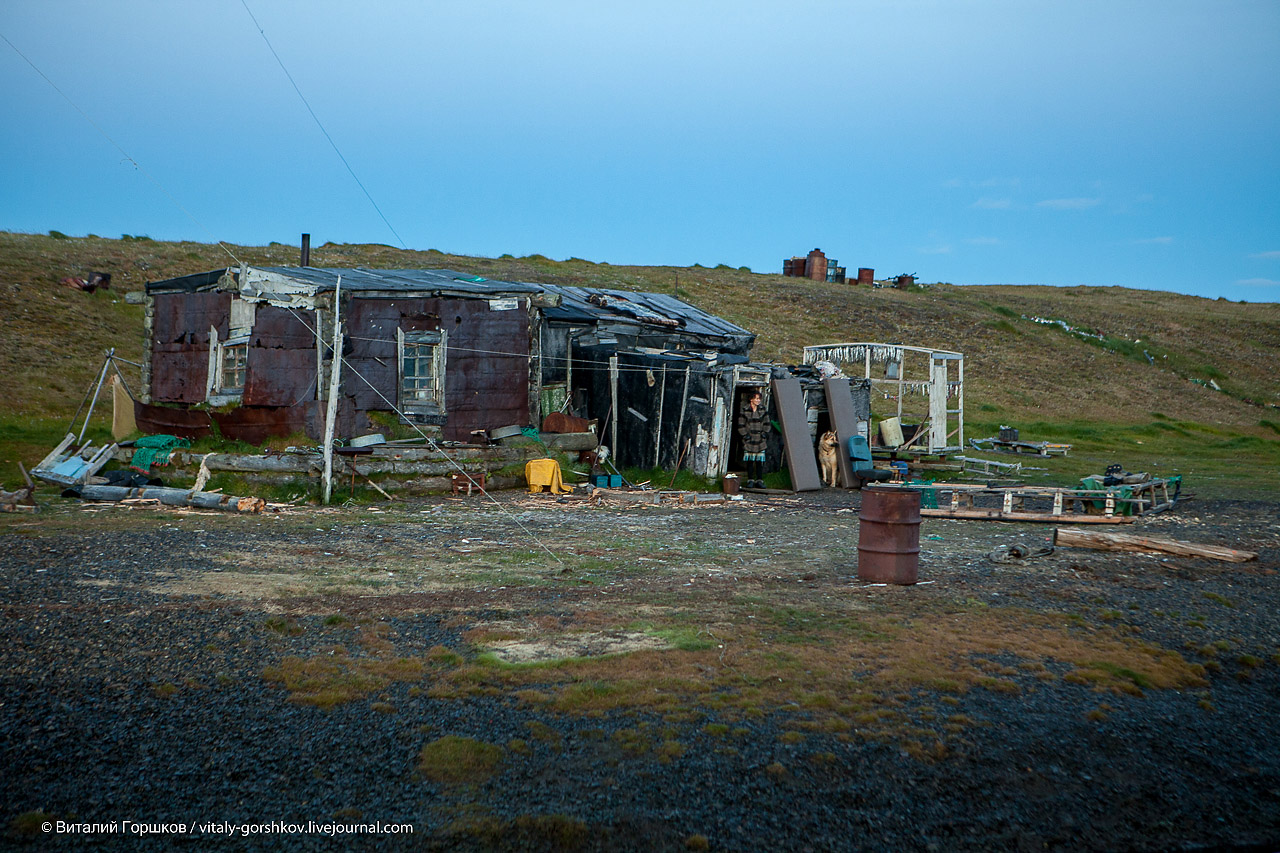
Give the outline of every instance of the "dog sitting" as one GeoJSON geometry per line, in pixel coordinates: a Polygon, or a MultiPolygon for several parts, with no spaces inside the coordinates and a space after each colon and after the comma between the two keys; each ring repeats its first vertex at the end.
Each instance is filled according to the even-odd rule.
{"type": "Polygon", "coordinates": [[[835,431],[827,431],[820,437],[818,445],[818,457],[820,465],[822,481],[829,487],[835,487],[839,476],[838,459],[839,441],[835,431]]]}

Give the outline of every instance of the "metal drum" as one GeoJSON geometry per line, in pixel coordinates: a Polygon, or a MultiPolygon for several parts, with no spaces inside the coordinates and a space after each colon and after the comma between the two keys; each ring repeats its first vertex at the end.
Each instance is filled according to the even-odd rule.
{"type": "Polygon", "coordinates": [[[906,585],[915,584],[918,579],[920,517],[920,493],[912,489],[867,487],[863,489],[860,514],[857,578],[868,582],[906,585]]]}

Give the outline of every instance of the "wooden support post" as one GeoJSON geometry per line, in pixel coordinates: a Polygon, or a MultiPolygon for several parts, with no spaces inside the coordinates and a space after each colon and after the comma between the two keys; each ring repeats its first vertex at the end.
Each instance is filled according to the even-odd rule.
{"type": "Polygon", "coordinates": [[[657,468],[660,462],[661,440],[661,435],[665,397],[665,391],[667,375],[667,367],[664,363],[662,370],[662,377],[660,385],[659,397],[657,413],[657,422],[655,430],[655,451],[653,467],[657,468]]]}
{"type": "Polygon", "coordinates": [[[685,417],[687,404],[689,396],[689,388],[691,373],[691,368],[687,365],[685,369],[685,374],[681,405],[677,426],[676,439],[676,447],[680,446],[683,424],[685,417]]]}
{"type": "Polygon", "coordinates": [[[610,427],[611,453],[616,460],[618,452],[617,435],[617,425],[620,418],[620,411],[618,400],[618,378],[619,364],[618,357],[614,355],[609,358],[610,387],[611,399],[611,410],[613,417],[610,427]]]}
{"type": "Polygon", "coordinates": [[[333,316],[334,314],[334,328],[328,401],[327,399],[324,445],[323,504],[329,504],[331,496],[333,465],[333,443],[342,359],[341,325],[340,312],[340,294],[341,276],[339,275],[335,286],[333,316]]]}

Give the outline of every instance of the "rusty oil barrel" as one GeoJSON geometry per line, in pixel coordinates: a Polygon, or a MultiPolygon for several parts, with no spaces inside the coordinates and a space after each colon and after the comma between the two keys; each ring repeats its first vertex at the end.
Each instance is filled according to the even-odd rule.
{"type": "Polygon", "coordinates": [[[862,502],[859,514],[858,579],[869,582],[908,585],[915,584],[918,579],[920,517],[920,492],[910,489],[866,487],[862,491],[862,502]]]}

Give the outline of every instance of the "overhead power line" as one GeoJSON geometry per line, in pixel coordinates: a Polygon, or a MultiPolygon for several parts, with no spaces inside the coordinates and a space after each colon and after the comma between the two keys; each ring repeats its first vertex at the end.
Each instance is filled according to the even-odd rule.
{"type": "Polygon", "coordinates": [[[268,48],[318,127],[330,144],[341,161],[387,227],[396,237],[402,247],[407,250],[408,246],[390,222],[339,148],[304,95],[249,7],[246,0],[241,0],[243,5],[268,48]]]}

